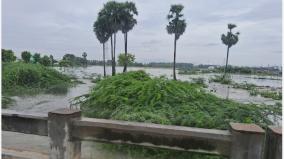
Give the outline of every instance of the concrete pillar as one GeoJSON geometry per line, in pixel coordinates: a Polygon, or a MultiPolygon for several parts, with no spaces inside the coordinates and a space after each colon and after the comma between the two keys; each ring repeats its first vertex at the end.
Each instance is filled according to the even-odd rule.
{"type": "Polygon", "coordinates": [[[78,141],[72,139],[70,136],[72,129],[72,120],[75,119],[80,119],[81,117],[81,111],[77,110],[65,109],[58,109],[54,111],[48,113],[48,134],[50,142],[50,146],[49,157],[51,159],[80,159],[81,153],[81,141],[76,140],[78,141]]]}
{"type": "Polygon", "coordinates": [[[282,159],[282,128],[280,127],[270,126],[267,128],[266,135],[266,139],[265,150],[264,159],[282,159]]]}
{"type": "Polygon", "coordinates": [[[230,123],[230,130],[232,134],[232,142],[230,159],[262,159],[263,147],[264,143],[265,131],[260,127],[254,124],[253,124],[252,124],[230,123]]]}

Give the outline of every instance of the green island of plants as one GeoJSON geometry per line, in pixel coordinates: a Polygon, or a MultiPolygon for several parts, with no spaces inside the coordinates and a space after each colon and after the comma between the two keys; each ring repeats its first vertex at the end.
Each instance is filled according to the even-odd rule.
{"type": "Polygon", "coordinates": [[[72,80],[72,78],[57,71],[51,68],[49,68],[39,64],[35,64],[18,62],[14,62],[12,63],[2,63],[3,68],[2,73],[2,92],[5,96],[25,94],[32,94],[40,92],[53,93],[62,93],[67,92],[67,88],[73,84],[75,80],[72,80]]]}
{"type": "MultiPolygon", "coordinates": [[[[81,103],[81,108],[85,116],[90,117],[141,122],[195,127],[204,128],[228,129],[228,122],[255,123],[264,127],[272,123],[271,119],[266,116],[271,115],[275,116],[281,114],[281,106],[271,106],[251,104],[243,104],[232,101],[219,98],[214,95],[207,92],[199,85],[191,83],[171,80],[164,78],[152,78],[143,71],[137,71],[120,74],[98,81],[95,87],[93,88],[85,101],[81,103]]],[[[137,148],[133,147],[112,145],[113,149],[127,152],[132,155],[141,155],[145,158],[187,158],[191,155],[191,158],[207,158],[203,155],[192,155],[187,153],[175,152],[153,149],[137,148]]],[[[211,159],[215,157],[207,157],[211,159]]]]}

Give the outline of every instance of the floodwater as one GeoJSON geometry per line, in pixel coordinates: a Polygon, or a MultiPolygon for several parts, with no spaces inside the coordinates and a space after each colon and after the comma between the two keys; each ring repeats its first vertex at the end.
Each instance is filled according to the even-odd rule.
{"type": "MultiPolygon", "coordinates": [[[[95,84],[91,82],[90,78],[92,78],[103,73],[103,66],[91,66],[85,68],[81,67],[61,69],[59,68],[54,68],[62,72],[76,77],[84,83],[75,85],[75,87],[69,88],[66,94],[57,95],[53,94],[40,94],[32,96],[25,95],[11,97],[16,101],[8,109],[24,112],[39,113],[45,113],[60,108],[66,108],[70,107],[70,101],[75,97],[88,93],[95,84]]],[[[257,96],[250,96],[246,90],[228,88],[228,86],[216,83],[209,83],[208,80],[216,74],[185,75],[177,74],[177,79],[185,81],[190,81],[194,78],[201,77],[205,79],[208,86],[207,90],[212,92],[218,96],[224,98],[228,97],[231,99],[244,103],[258,103],[273,104],[277,101],[257,96]]],[[[2,138],[4,151],[6,149],[12,150],[16,149],[19,151],[33,151],[37,150],[38,152],[48,154],[48,141],[46,137],[8,132],[3,132],[2,138]]],[[[102,148],[99,143],[91,142],[83,142],[82,149],[84,156],[83,158],[103,159],[112,158],[130,158],[127,154],[123,154],[120,152],[112,152],[110,153],[102,148]]],[[[252,83],[261,86],[268,86],[277,89],[281,89],[282,84],[282,80],[258,79],[254,76],[240,75],[232,75],[232,79],[236,82],[242,83],[243,82],[252,83]]],[[[172,69],[160,68],[151,68],[131,67],[127,70],[144,70],[153,76],[165,76],[168,78],[172,78],[172,69]]],[[[111,74],[111,67],[107,67],[107,74],[111,74]]],[[[117,67],[117,71],[118,73],[122,72],[122,67],[117,67]]]]}
{"type": "MultiPolygon", "coordinates": [[[[23,112],[28,112],[45,113],[59,108],[63,108],[70,107],[70,101],[75,97],[88,93],[89,91],[95,84],[90,81],[90,79],[98,75],[102,75],[103,71],[103,66],[91,66],[86,68],[82,67],[66,68],[64,70],[59,68],[54,68],[64,73],[77,77],[84,84],[77,84],[75,87],[69,88],[66,94],[41,94],[30,96],[22,95],[24,96],[16,96],[12,97],[15,101],[9,109],[16,110],[23,112]]],[[[273,104],[277,101],[271,99],[258,96],[250,96],[248,91],[240,89],[228,88],[228,86],[223,84],[208,82],[209,79],[218,74],[207,74],[189,75],[185,75],[177,74],[177,79],[185,81],[190,81],[194,78],[200,77],[204,78],[208,86],[207,90],[210,91],[220,97],[232,99],[244,103],[256,103],[273,104]]],[[[232,75],[232,79],[236,82],[240,83],[244,82],[251,83],[255,84],[259,86],[268,86],[277,89],[281,89],[281,80],[262,79],[258,79],[254,76],[240,75],[232,75]]],[[[168,78],[172,78],[172,69],[164,68],[153,68],[133,67],[128,68],[129,71],[136,70],[143,70],[153,76],[165,76],[168,78]]],[[[107,74],[111,74],[111,67],[107,67],[107,74]]],[[[117,73],[122,72],[122,67],[117,67],[117,73]]]]}

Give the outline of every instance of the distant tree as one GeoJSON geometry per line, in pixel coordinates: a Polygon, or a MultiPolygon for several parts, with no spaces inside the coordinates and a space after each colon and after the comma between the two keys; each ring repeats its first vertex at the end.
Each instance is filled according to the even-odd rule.
{"type": "Polygon", "coordinates": [[[121,66],[125,66],[125,63],[132,64],[134,63],[135,59],[135,55],[128,53],[125,57],[125,54],[121,53],[120,55],[119,53],[118,60],[118,64],[121,66]]]}
{"type": "Polygon", "coordinates": [[[87,59],[86,56],[87,58],[87,53],[85,52],[83,52],[82,56],[84,60],[84,65],[87,66],[87,59]]]}
{"type": "Polygon", "coordinates": [[[52,67],[55,62],[53,55],[50,55],[49,57],[51,62],[51,65],[52,67]]]}
{"type": "MultiPolygon", "coordinates": [[[[127,46],[128,42],[127,37],[129,31],[133,29],[133,27],[137,24],[137,20],[134,17],[134,15],[138,15],[137,9],[136,8],[135,3],[131,2],[124,2],[126,3],[122,3],[123,14],[122,12],[121,17],[121,30],[124,35],[125,51],[125,57],[127,57],[127,46]]],[[[128,62],[125,62],[124,65],[123,72],[126,72],[127,70],[127,66],[128,62]]]]}
{"type": "Polygon", "coordinates": [[[34,63],[38,63],[40,61],[41,57],[40,53],[36,53],[31,57],[33,57],[33,61],[34,63]]]}
{"type": "Polygon", "coordinates": [[[59,67],[64,69],[65,72],[65,67],[67,67],[71,66],[71,65],[70,61],[66,60],[60,60],[59,63],[59,67]]]}
{"type": "Polygon", "coordinates": [[[9,50],[1,49],[2,57],[2,62],[12,62],[16,60],[16,56],[15,56],[13,51],[11,50],[9,50]]]}
{"type": "Polygon", "coordinates": [[[40,64],[44,65],[45,66],[50,66],[51,62],[50,58],[46,55],[44,56],[40,59],[40,64]]]}
{"type": "Polygon", "coordinates": [[[25,63],[29,63],[32,55],[31,54],[31,53],[27,51],[23,51],[21,54],[22,59],[25,63]]]}
{"type": "Polygon", "coordinates": [[[229,32],[228,30],[227,35],[223,34],[221,35],[221,39],[224,45],[225,44],[227,46],[227,50],[226,63],[224,71],[224,75],[223,78],[226,78],[226,75],[228,66],[229,50],[230,48],[238,42],[238,35],[241,33],[237,32],[234,34],[232,31],[233,28],[238,27],[234,24],[228,24],[228,26],[229,32]]]}
{"type": "Polygon", "coordinates": [[[180,19],[183,17],[183,14],[181,13],[184,7],[183,5],[172,5],[170,9],[168,16],[167,14],[167,18],[169,22],[169,23],[166,28],[169,35],[170,34],[174,34],[174,54],[173,71],[173,79],[176,80],[176,47],[176,43],[179,38],[185,31],[186,27],[186,23],[184,19],[180,19]]]}

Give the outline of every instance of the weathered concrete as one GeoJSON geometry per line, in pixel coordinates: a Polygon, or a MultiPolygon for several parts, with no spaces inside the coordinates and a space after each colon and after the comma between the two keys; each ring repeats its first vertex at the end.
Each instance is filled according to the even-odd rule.
{"type": "Polygon", "coordinates": [[[22,113],[14,111],[9,111],[5,110],[7,111],[2,111],[2,130],[8,131],[19,132],[29,134],[33,134],[37,135],[46,136],[48,135],[47,126],[47,116],[43,114],[30,114],[22,113]]]}
{"type": "Polygon", "coordinates": [[[252,124],[230,123],[230,130],[232,134],[232,143],[231,150],[230,159],[262,159],[262,155],[264,143],[264,130],[260,127],[254,124],[253,124],[252,124]]]}
{"type": "Polygon", "coordinates": [[[191,128],[189,127],[173,126],[145,123],[131,122],[100,119],[88,118],[81,118],[83,119],[74,121],[74,128],[72,132],[72,137],[77,138],[80,140],[87,140],[105,142],[116,143],[133,144],[137,145],[155,147],[173,149],[183,150],[203,153],[220,155],[227,156],[230,154],[231,136],[229,131],[212,129],[191,128]]]}
{"type": "Polygon", "coordinates": [[[264,159],[282,159],[282,128],[280,127],[269,126],[267,129],[266,134],[266,139],[264,159]]]}
{"type": "Polygon", "coordinates": [[[75,140],[71,138],[70,133],[72,130],[72,123],[74,119],[80,119],[81,117],[81,111],[68,109],[63,108],[65,109],[59,109],[48,113],[48,133],[50,141],[50,147],[49,158],[52,159],[80,159],[81,153],[81,141],[79,140],[75,140]]]}

